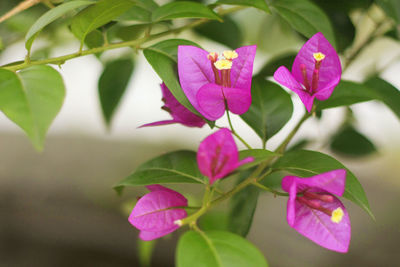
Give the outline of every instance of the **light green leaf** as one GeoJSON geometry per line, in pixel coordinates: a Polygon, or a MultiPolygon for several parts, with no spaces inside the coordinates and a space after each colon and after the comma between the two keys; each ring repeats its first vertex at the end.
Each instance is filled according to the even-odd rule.
{"type": "Polygon", "coordinates": [[[155,10],[152,14],[152,21],[156,22],[173,19],[182,18],[204,18],[209,19],[218,20],[222,21],[221,17],[215,13],[208,7],[202,4],[193,2],[185,1],[178,2],[172,2],[165,5],[161,6],[155,10]]]}
{"type": "Polygon", "coordinates": [[[260,164],[261,163],[272,159],[276,157],[281,155],[276,153],[265,149],[247,149],[249,150],[245,150],[239,151],[239,156],[241,160],[251,156],[254,160],[252,162],[245,164],[238,168],[241,170],[247,169],[260,164]]]}
{"type": "Polygon", "coordinates": [[[203,267],[207,266],[218,267],[264,267],[268,266],[267,262],[260,251],[255,246],[245,239],[240,236],[228,232],[220,231],[209,231],[201,232],[187,231],[180,239],[178,243],[176,257],[177,267],[203,267]]]}
{"type": "Polygon", "coordinates": [[[108,126],[109,126],[113,115],[126,89],[134,68],[134,64],[132,59],[117,59],[106,64],[102,73],[99,79],[98,86],[99,97],[102,109],[103,115],[108,126]]]}
{"type": "MultiPolygon", "coordinates": [[[[246,237],[251,227],[253,219],[257,204],[259,193],[259,189],[253,186],[248,186],[233,196],[230,200],[230,205],[229,220],[228,229],[232,232],[242,236],[246,237]]],[[[249,177],[254,170],[253,169],[241,173],[239,178],[237,184],[249,177]]]]}
{"type": "Polygon", "coordinates": [[[372,218],[374,217],[370,209],[366,195],[361,185],[353,173],[349,170],[341,163],[332,157],[328,155],[319,152],[306,150],[295,150],[285,154],[273,165],[273,169],[286,171],[300,177],[308,177],[332,170],[345,168],[347,170],[345,191],[343,196],[355,203],[365,210],[372,218]]]}
{"type": "Polygon", "coordinates": [[[223,4],[234,5],[247,6],[251,6],[259,9],[264,11],[268,13],[270,13],[270,10],[265,0],[219,0],[214,4],[223,4]]]}
{"type": "Polygon", "coordinates": [[[82,43],[87,35],[92,31],[104,25],[112,20],[116,18],[131,8],[134,4],[134,2],[127,0],[101,0],[95,4],[86,8],[80,12],[72,19],[71,26],[71,30],[74,34],[80,41],[82,43]]]}
{"type": "Polygon", "coordinates": [[[49,66],[41,65],[28,68],[21,71],[17,74],[11,71],[0,69],[0,110],[11,120],[24,130],[30,139],[36,149],[41,150],[44,144],[45,136],[50,125],[60,110],[64,100],[65,94],[64,84],[61,75],[55,70],[49,66]]]}
{"type": "Polygon", "coordinates": [[[46,26],[57,19],[61,17],[67,13],[78,8],[84,7],[90,5],[97,3],[93,1],[86,1],[76,0],[78,1],[67,2],[57,6],[57,7],[51,9],[41,16],[31,27],[27,33],[25,37],[25,46],[28,51],[30,51],[33,42],[39,32],[46,26]]]}
{"type": "Polygon", "coordinates": [[[180,85],[177,75],[177,51],[178,45],[191,45],[198,46],[198,45],[190,41],[179,39],[170,39],[156,44],[148,48],[144,49],[143,53],[147,60],[169,89],[174,96],[178,101],[192,112],[200,116],[201,115],[191,104],[184,93],[180,85]]]}
{"type": "Polygon", "coordinates": [[[334,47],[336,46],[335,41],[333,29],[329,20],[325,13],[317,6],[311,2],[307,0],[274,0],[271,5],[275,11],[293,27],[297,31],[309,38],[318,32],[322,32],[324,35],[334,47]]]}
{"type": "Polygon", "coordinates": [[[128,186],[137,186],[170,183],[205,183],[203,176],[200,172],[197,165],[196,152],[183,150],[179,151],[171,152],[148,161],[137,168],[136,171],[114,186],[114,188],[118,193],[122,192],[123,187],[128,186]]]}
{"type": "Polygon", "coordinates": [[[365,156],[370,154],[376,152],[376,148],[372,142],[366,137],[351,126],[349,125],[342,129],[332,137],[330,147],[334,152],[347,156],[357,157],[361,156],[365,156]]]}
{"type": "Polygon", "coordinates": [[[252,95],[252,103],[248,111],[240,116],[257,134],[260,137],[263,144],[280,130],[291,118],[293,111],[293,106],[290,95],[279,86],[276,84],[261,78],[257,79],[253,79],[251,91],[252,95]]]}

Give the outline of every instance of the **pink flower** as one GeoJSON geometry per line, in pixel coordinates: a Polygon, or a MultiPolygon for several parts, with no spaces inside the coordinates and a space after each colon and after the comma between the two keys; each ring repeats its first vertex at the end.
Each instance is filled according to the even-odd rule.
{"type": "Polygon", "coordinates": [[[170,113],[172,120],[166,120],[145,124],[140,127],[155,126],[168,124],[179,123],[189,127],[200,127],[204,126],[205,122],[202,118],[196,115],[189,110],[177,101],[177,100],[163,82],[160,86],[162,91],[164,105],[162,109],[170,113]]]}
{"type": "Polygon", "coordinates": [[[226,176],[240,166],[246,163],[252,162],[254,158],[249,157],[239,161],[239,155],[238,150],[231,133],[227,128],[223,128],[205,138],[200,144],[197,154],[197,160],[199,168],[202,174],[210,178],[210,184],[212,184],[218,179],[220,179],[226,176]]]}
{"type": "Polygon", "coordinates": [[[174,223],[175,220],[179,220],[187,217],[187,212],[182,208],[187,206],[187,199],[179,193],[175,191],[159,185],[153,185],[149,186],[146,186],[151,192],[140,198],[131,213],[128,220],[135,227],[140,230],[139,238],[146,241],[156,239],[172,232],[180,227],[174,223]]]}
{"type": "Polygon", "coordinates": [[[301,100],[304,104],[308,112],[310,112],[315,98],[322,101],[328,99],[339,82],[341,77],[341,65],[340,60],[335,50],[332,46],[321,33],[317,33],[307,41],[300,50],[295,59],[293,64],[291,74],[286,67],[282,66],[278,68],[274,74],[274,78],[277,82],[298,94],[301,100]]]}
{"type": "Polygon", "coordinates": [[[246,112],[251,104],[251,83],[252,79],[253,63],[256,51],[256,45],[240,47],[234,51],[226,51],[219,57],[217,53],[213,52],[210,53],[204,50],[194,46],[178,46],[178,69],[179,77],[182,89],[193,106],[197,110],[206,118],[210,120],[215,120],[223,116],[227,108],[234,114],[242,114],[246,112]]]}
{"type": "Polygon", "coordinates": [[[344,253],[348,251],[351,235],[351,229],[349,216],[344,206],[339,199],[332,195],[334,194],[340,196],[344,193],[345,186],[346,172],[344,169],[338,169],[307,178],[301,178],[294,176],[287,176],[282,179],[282,189],[289,193],[289,199],[287,205],[287,221],[289,225],[303,235],[319,245],[328,249],[344,253]]]}

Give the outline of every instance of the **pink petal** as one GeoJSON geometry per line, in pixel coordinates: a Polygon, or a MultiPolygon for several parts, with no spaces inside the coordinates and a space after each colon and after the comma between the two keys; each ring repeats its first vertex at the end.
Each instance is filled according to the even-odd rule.
{"type": "MultiPolygon", "coordinates": [[[[335,50],[325,37],[319,32],[310,38],[303,46],[300,50],[295,59],[292,68],[292,73],[296,80],[304,84],[303,77],[300,68],[300,64],[304,64],[306,66],[308,82],[312,82],[312,74],[314,70],[315,66],[315,61],[313,54],[317,52],[322,52],[325,56],[324,60],[322,60],[319,73],[319,79],[317,91],[328,89],[329,97],[335,86],[339,83],[342,70],[340,60],[335,50]]],[[[321,99],[317,97],[318,99],[323,100],[327,99],[321,99]]]]}
{"type": "Polygon", "coordinates": [[[312,209],[296,200],[295,202],[290,204],[294,210],[295,215],[293,221],[289,222],[289,217],[288,220],[289,225],[295,229],[301,234],[308,238],[319,245],[328,249],[344,253],[348,251],[351,235],[350,219],[347,211],[338,198],[334,197],[334,201],[330,203],[321,202],[322,207],[334,210],[340,207],[344,213],[342,220],[338,223],[332,222],[330,216],[320,211],[312,209]]]}
{"type": "Polygon", "coordinates": [[[183,90],[185,94],[195,109],[200,112],[199,106],[197,102],[196,95],[199,89],[204,85],[210,83],[214,83],[215,81],[214,75],[212,70],[211,63],[207,58],[208,52],[204,50],[194,46],[187,46],[179,45],[178,48],[178,71],[180,83],[183,90]]]}
{"type": "Polygon", "coordinates": [[[173,95],[163,82],[161,87],[163,98],[164,103],[165,103],[164,107],[168,110],[173,119],[171,120],[165,120],[146,124],[139,127],[139,128],[143,127],[154,126],[164,125],[168,124],[179,123],[189,127],[200,127],[204,126],[205,122],[202,118],[194,114],[179,102],[173,95]]]}
{"type": "Polygon", "coordinates": [[[148,241],[156,239],[166,235],[174,231],[180,227],[178,226],[176,226],[172,228],[164,231],[155,232],[141,231],[140,230],[139,238],[145,241],[148,241]]]}
{"type": "Polygon", "coordinates": [[[224,115],[225,111],[225,103],[224,96],[222,90],[222,85],[213,84],[209,83],[202,86],[198,92],[196,97],[199,105],[199,112],[206,118],[213,121],[218,119],[224,115]]]}
{"type": "MultiPolygon", "coordinates": [[[[227,128],[223,128],[205,138],[201,143],[198,150],[197,156],[197,160],[199,168],[202,174],[210,178],[210,185],[216,180],[224,177],[230,173],[239,166],[239,157],[237,147],[235,143],[232,134],[227,128]]],[[[249,160],[247,159],[245,163],[249,160]]]]}
{"type": "Polygon", "coordinates": [[[256,52],[256,45],[247,46],[241,47],[235,50],[237,52],[238,56],[233,62],[231,70],[231,81],[232,87],[249,90],[251,89],[251,85],[253,69],[253,64],[256,52]]]}
{"type": "Polygon", "coordinates": [[[154,191],[163,191],[168,192],[174,195],[175,200],[181,204],[184,204],[180,206],[187,206],[187,200],[183,195],[178,192],[163,186],[158,184],[154,184],[152,185],[147,185],[146,187],[149,191],[153,192],[154,191]]]}
{"type": "Polygon", "coordinates": [[[311,112],[312,107],[315,96],[311,96],[308,92],[305,91],[303,87],[289,71],[286,67],[282,66],[276,70],[274,74],[274,78],[277,82],[293,91],[298,95],[305,106],[308,112],[311,112]]]}
{"type": "Polygon", "coordinates": [[[134,226],[140,230],[154,232],[165,231],[175,226],[174,221],[176,220],[185,218],[188,215],[184,209],[169,209],[173,207],[182,207],[187,206],[187,200],[179,193],[169,189],[167,190],[163,189],[153,191],[140,198],[129,217],[129,222],[134,226]]]}
{"type": "Polygon", "coordinates": [[[240,115],[246,112],[249,108],[251,104],[252,99],[251,98],[251,94],[250,90],[241,89],[237,88],[223,88],[223,93],[225,97],[228,107],[228,108],[232,113],[240,115]]]}

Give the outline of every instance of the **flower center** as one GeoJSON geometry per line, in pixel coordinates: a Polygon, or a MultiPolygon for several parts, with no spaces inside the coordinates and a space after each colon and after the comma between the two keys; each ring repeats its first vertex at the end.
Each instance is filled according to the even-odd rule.
{"type": "Polygon", "coordinates": [[[232,61],[238,57],[237,51],[229,50],[228,51],[223,51],[221,59],[216,52],[212,52],[207,55],[208,60],[210,60],[213,71],[215,78],[215,83],[219,85],[221,85],[225,87],[229,87],[231,86],[230,75],[230,71],[232,67],[233,62],[232,61]]]}
{"type": "Polygon", "coordinates": [[[343,210],[339,207],[334,210],[329,209],[329,208],[322,207],[321,202],[330,203],[332,203],[334,200],[333,196],[329,194],[322,194],[305,191],[302,196],[298,196],[297,195],[296,200],[310,208],[316,210],[320,211],[331,217],[331,221],[335,223],[339,223],[342,221],[344,214],[343,210]]]}
{"type": "Polygon", "coordinates": [[[308,80],[307,73],[306,65],[304,64],[300,64],[300,69],[302,74],[303,80],[303,84],[308,92],[311,94],[315,93],[318,87],[319,77],[319,72],[321,64],[321,62],[325,59],[326,55],[321,52],[317,52],[312,54],[315,61],[314,69],[313,71],[311,85],[308,80]]]}

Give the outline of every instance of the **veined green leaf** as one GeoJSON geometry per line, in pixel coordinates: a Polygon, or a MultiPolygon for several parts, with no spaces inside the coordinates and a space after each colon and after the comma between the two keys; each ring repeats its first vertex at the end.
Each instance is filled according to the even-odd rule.
{"type": "Polygon", "coordinates": [[[242,170],[250,168],[259,164],[265,161],[271,160],[275,157],[280,156],[280,154],[264,149],[247,149],[249,150],[245,150],[239,151],[239,156],[241,160],[248,157],[252,157],[254,159],[252,162],[242,165],[242,166],[238,168],[242,170]]]}
{"type": "Polygon", "coordinates": [[[155,10],[152,14],[152,21],[155,22],[166,20],[181,18],[204,18],[222,21],[221,17],[215,13],[208,7],[202,4],[193,2],[185,1],[178,2],[172,2],[165,5],[161,6],[155,10]]]}
{"type": "Polygon", "coordinates": [[[270,10],[265,0],[219,0],[214,4],[221,4],[234,5],[247,6],[251,6],[259,9],[264,11],[268,13],[270,13],[270,10]]]}

